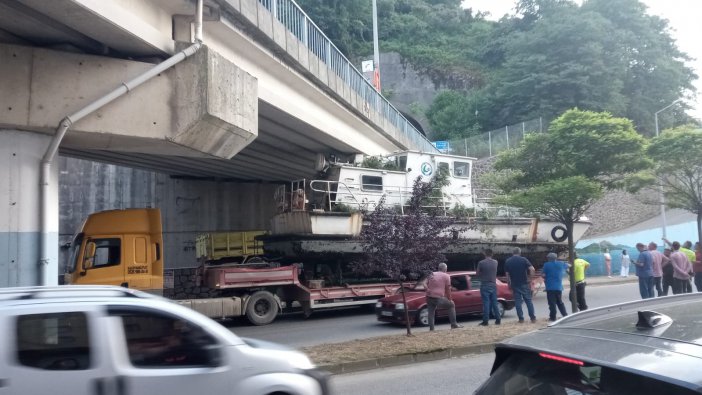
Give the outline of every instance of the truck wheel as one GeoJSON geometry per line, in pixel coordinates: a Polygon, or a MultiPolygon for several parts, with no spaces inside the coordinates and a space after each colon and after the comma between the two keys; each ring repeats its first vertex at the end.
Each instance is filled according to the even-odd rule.
{"type": "Polygon", "coordinates": [[[251,296],[247,304],[246,313],[247,318],[253,325],[265,325],[270,323],[274,320],[278,313],[279,307],[273,295],[267,291],[258,291],[251,296]]]}

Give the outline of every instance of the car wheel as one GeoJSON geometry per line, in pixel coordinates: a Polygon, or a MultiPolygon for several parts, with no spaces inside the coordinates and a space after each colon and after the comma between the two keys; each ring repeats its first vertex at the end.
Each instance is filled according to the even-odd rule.
{"type": "Polygon", "coordinates": [[[428,308],[426,307],[422,307],[417,314],[416,323],[417,326],[426,326],[429,324],[428,313],[428,308]]]}
{"type": "MultiPolygon", "coordinates": [[[[505,307],[503,303],[497,302],[498,311],[501,319],[504,316],[505,312],[505,307]]],[[[495,319],[494,315],[491,311],[490,313],[490,317],[491,319],[495,319]]]]}

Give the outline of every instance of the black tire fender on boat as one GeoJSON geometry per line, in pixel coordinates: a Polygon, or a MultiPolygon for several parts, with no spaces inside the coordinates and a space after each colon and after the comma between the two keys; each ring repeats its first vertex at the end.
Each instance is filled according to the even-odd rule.
{"type": "Polygon", "coordinates": [[[568,236],[567,230],[564,226],[558,225],[553,228],[551,232],[551,236],[555,242],[561,242],[566,240],[568,236]],[[560,230],[563,233],[559,236],[557,235],[560,230]]]}

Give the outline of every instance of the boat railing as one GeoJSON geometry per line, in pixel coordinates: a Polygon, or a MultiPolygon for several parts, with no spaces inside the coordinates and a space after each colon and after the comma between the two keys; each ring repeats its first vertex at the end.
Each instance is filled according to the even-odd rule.
{"type": "MultiPolygon", "coordinates": [[[[325,180],[312,180],[309,184],[311,192],[323,194],[324,209],[332,212],[335,206],[344,205],[360,210],[366,210],[371,207],[375,208],[383,196],[385,196],[387,204],[399,207],[401,214],[404,214],[406,203],[412,195],[412,187],[378,185],[374,184],[349,184],[341,181],[325,180]],[[344,197],[348,197],[348,200],[340,200],[344,197]]],[[[434,207],[439,207],[443,209],[445,216],[450,208],[450,202],[443,192],[435,196],[431,196],[429,200],[438,204],[433,204],[422,206],[427,208],[434,207]]]]}
{"type": "MultiPolygon", "coordinates": [[[[276,189],[274,197],[277,204],[278,212],[293,212],[320,209],[328,212],[337,211],[341,212],[347,209],[363,211],[375,209],[382,196],[386,196],[386,204],[398,207],[401,214],[405,213],[406,204],[412,195],[412,188],[408,187],[367,184],[351,184],[340,181],[326,180],[310,180],[303,179],[292,181],[287,185],[281,185],[276,189]],[[316,196],[309,196],[308,191],[312,193],[316,196]],[[313,202],[308,201],[312,197],[313,202]]],[[[472,217],[488,219],[499,218],[517,218],[522,216],[519,210],[513,207],[494,203],[489,195],[481,194],[482,198],[477,198],[473,195],[472,217]]],[[[449,215],[451,211],[451,200],[449,195],[442,191],[441,193],[430,197],[432,204],[422,206],[426,208],[441,208],[444,215],[449,215]]]]}

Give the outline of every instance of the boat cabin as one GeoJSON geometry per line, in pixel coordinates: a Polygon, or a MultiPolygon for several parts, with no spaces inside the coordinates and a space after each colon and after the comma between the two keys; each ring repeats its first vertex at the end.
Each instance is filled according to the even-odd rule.
{"type": "Polygon", "coordinates": [[[411,196],[413,184],[416,178],[420,177],[424,182],[428,182],[440,172],[448,181],[448,185],[443,188],[437,203],[447,209],[453,208],[460,204],[468,209],[475,206],[471,180],[474,158],[436,153],[428,153],[413,151],[405,151],[378,158],[374,156],[372,168],[368,165],[370,161],[359,163],[328,163],[322,179],[308,181],[308,186],[300,181],[292,185],[292,199],[290,205],[292,209],[315,209],[327,211],[342,211],[346,208],[354,209],[365,208],[372,210],[378,203],[382,196],[386,196],[386,205],[403,207],[411,196]],[[296,201],[295,190],[299,196],[296,201]]]}

